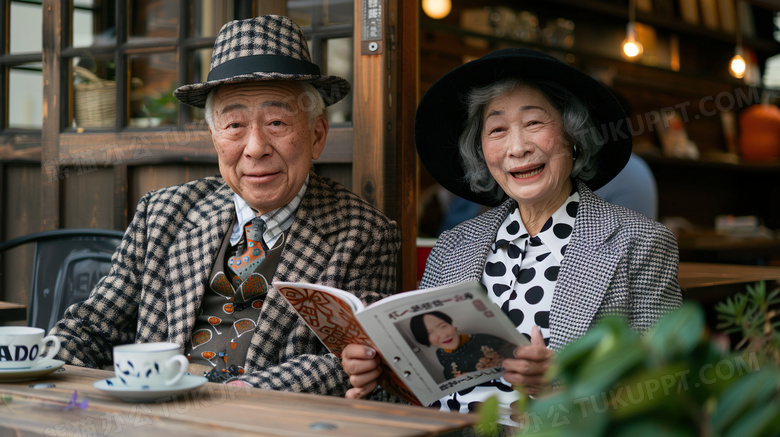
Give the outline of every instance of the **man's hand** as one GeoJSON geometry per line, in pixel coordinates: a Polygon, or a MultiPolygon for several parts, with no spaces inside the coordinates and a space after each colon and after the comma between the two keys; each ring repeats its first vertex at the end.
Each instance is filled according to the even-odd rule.
{"type": "Polygon", "coordinates": [[[349,377],[350,382],[353,387],[347,391],[345,397],[351,399],[359,399],[364,398],[372,392],[378,385],[378,379],[381,373],[380,360],[376,351],[370,347],[356,344],[350,344],[342,351],[342,366],[345,372],[349,377]]]}
{"type": "Polygon", "coordinates": [[[530,395],[534,395],[539,393],[550,386],[550,382],[545,377],[545,373],[549,369],[554,353],[546,347],[540,330],[537,326],[534,326],[531,334],[531,344],[517,347],[514,351],[514,358],[504,360],[502,365],[505,370],[504,379],[508,382],[514,385],[519,385],[523,387],[526,394],[530,395]]]}

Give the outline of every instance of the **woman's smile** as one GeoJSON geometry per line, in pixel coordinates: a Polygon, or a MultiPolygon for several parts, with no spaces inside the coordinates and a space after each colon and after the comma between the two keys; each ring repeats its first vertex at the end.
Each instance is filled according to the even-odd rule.
{"type": "Polygon", "coordinates": [[[545,166],[546,165],[542,164],[538,166],[528,170],[519,171],[511,172],[509,173],[515,178],[522,179],[531,177],[536,175],[540,173],[544,170],[545,166]]]}

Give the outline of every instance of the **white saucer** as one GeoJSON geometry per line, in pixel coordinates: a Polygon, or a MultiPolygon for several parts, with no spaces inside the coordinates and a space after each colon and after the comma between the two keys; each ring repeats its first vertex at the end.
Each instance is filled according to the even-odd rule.
{"type": "Polygon", "coordinates": [[[168,397],[173,397],[185,392],[196,388],[208,382],[207,377],[185,374],[177,383],[171,386],[153,387],[131,387],[125,386],[117,377],[95,381],[92,386],[102,391],[118,398],[126,402],[149,402],[154,401],[168,397]]]}
{"type": "Polygon", "coordinates": [[[37,365],[30,368],[20,369],[0,369],[0,382],[20,382],[32,380],[52,373],[61,368],[65,364],[64,361],[54,359],[51,363],[43,365],[37,365]]]}

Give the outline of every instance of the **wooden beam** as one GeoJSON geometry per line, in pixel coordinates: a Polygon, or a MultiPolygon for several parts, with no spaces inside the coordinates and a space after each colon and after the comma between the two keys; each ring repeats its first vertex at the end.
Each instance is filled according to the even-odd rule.
{"type": "MultiPolygon", "coordinates": [[[[364,4],[368,4],[368,0],[355,0],[354,63],[355,69],[352,86],[354,139],[353,156],[353,190],[371,204],[392,217],[395,212],[395,207],[389,208],[386,204],[386,196],[388,188],[385,184],[386,178],[385,111],[385,100],[387,95],[384,44],[385,25],[381,20],[376,27],[370,28],[383,39],[371,39],[363,25],[364,4]]],[[[377,1],[378,9],[374,8],[372,12],[385,15],[385,2],[377,1]]]]}
{"type": "Polygon", "coordinates": [[[63,1],[55,0],[44,0],[42,5],[43,15],[43,37],[42,41],[43,57],[43,106],[41,168],[41,230],[51,230],[58,229],[60,224],[60,185],[61,167],[58,160],[60,125],[62,104],[60,100],[62,95],[61,68],[63,1]]]}
{"type": "Polygon", "coordinates": [[[398,223],[402,236],[402,247],[399,256],[399,290],[417,289],[416,243],[417,225],[417,156],[414,144],[414,115],[417,103],[417,52],[417,3],[392,0],[386,2],[373,2],[358,0],[355,4],[355,70],[353,88],[354,107],[353,112],[354,139],[353,156],[353,188],[358,194],[398,223]],[[370,17],[376,17],[378,11],[382,18],[378,33],[370,17]],[[377,11],[377,3],[382,9],[377,11]]]}
{"type": "Polygon", "coordinates": [[[395,217],[402,233],[402,245],[399,263],[400,271],[400,285],[402,290],[417,289],[417,258],[416,247],[417,225],[417,156],[414,138],[414,116],[418,100],[418,18],[417,3],[400,0],[390,0],[389,5],[389,15],[394,41],[388,47],[391,59],[392,92],[394,105],[390,105],[395,119],[393,131],[395,135],[393,143],[397,164],[395,174],[395,217]]]}
{"type": "Polygon", "coordinates": [[[113,168],[113,185],[114,189],[113,204],[113,229],[120,230],[126,229],[129,223],[129,218],[128,213],[129,209],[128,180],[128,174],[127,165],[115,165],[113,168]]]}
{"type": "MultiPolygon", "coordinates": [[[[0,127],[7,128],[8,121],[9,83],[9,69],[5,64],[0,69],[0,127]]],[[[10,2],[3,2],[0,6],[0,23],[3,28],[0,34],[0,58],[8,55],[3,55],[9,52],[10,46],[9,38],[10,34],[10,2]]]]}
{"type": "MultiPolygon", "coordinates": [[[[4,241],[8,239],[6,229],[8,220],[5,215],[6,211],[6,203],[5,199],[7,199],[6,188],[5,182],[6,178],[5,170],[7,165],[6,163],[0,162],[0,198],[4,199],[0,203],[0,241],[4,241]]],[[[0,253],[0,270],[2,270],[3,264],[2,253],[0,253]]],[[[2,274],[0,271],[0,280],[2,280],[2,274]]]]}
{"type": "MultiPolygon", "coordinates": [[[[114,54],[116,91],[115,129],[121,129],[127,125],[129,110],[130,74],[127,55],[122,49],[117,49],[114,54]]],[[[122,47],[127,43],[129,36],[129,31],[128,27],[129,21],[127,18],[131,13],[130,3],[125,0],[120,0],[116,2],[116,15],[115,15],[117,46],[122,47]]]]}
{"type": "MultiPolygon", "coordinates": [[[[102,133],[85,131],[80,133],[76,131],[62,133],[60,137],[59,162],[69,165],[78,165],[88,163],[105,167],[112,165],[128,165],[132,166],[179,161],[217,163],[217,155],[210,136],[205,129],[178,129],[172,126],[167,128],[161,127],[154,131],[148,130],[114,132],[108,131],[102,133]]],[[[325,148],[317,163],[348,163],[352,161],[353,128],[344,126],[332,126],[329,132],[325,148]]],[[[4,146],[0,141],[0,158],[2,158],[4,146]]]]}

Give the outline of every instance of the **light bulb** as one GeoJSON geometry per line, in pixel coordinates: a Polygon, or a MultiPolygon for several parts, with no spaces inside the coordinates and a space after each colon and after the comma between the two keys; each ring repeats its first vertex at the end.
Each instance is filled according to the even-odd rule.
{"type": "Polygon", "coordinates": [[[743,78],[746,70],[746,63],[743,57],[737,54],[731,59],[730,66],[730,74],[737,78],[743,78]]]}
{"type": "Polygon", "coordinates": [[[623,43],[623,51],[624,55],[630,58],[634,58],[640,56],[643,52],[643,47],[639,42],[627,39],[623,43]]]}
{"type": "Polygon", "coordinates": [[[447,16],[450,12],[452,8],[451,0],[422,0],[422,8],[426,15],[434,19],[441,19],[447,16]]]}
{"type": "Polygon", "coordinates": [[[641,56],[643,52],[643,48],[642,44],[637,41],[636,36],[635,28],[633,23],[629,22],[627,26],[627,35],[626,39],[622,42],[622,48],[624,56],[630,59],[637,58],[641,56]]]}

